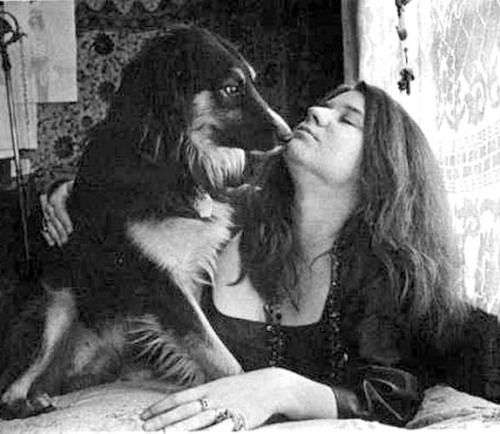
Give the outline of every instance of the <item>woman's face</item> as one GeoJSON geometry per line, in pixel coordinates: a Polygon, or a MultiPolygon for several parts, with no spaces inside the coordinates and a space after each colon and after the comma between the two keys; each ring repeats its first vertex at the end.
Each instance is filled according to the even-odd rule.
{"type": "Polygon", "coordinates": [[[347,91],[309,108],[306,118],[295,128],[293,137],[286,147],[285,158],[291,170],[292,176],[298,176],[305,171],[316,176],[331,185],[352,184],[358,181],[361,162],[363,139],[364,105],[364,97],[359,91],[347,91]]]}

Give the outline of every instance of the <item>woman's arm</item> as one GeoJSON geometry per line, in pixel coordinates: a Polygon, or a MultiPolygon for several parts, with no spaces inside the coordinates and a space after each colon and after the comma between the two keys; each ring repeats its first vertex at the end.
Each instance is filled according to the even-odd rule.
{"type": "Polygon", "coordinates": [[[407,372],[399,369],[377,366],[368,366],[359,370],[357,387],[330,386],[314,381],[288,370],[280,368],[266,368],[235,376],[223,378],[182,392],[171,394],[151,406],[141,414],[145,431],[156,431],[166,427],[188,430],[200,429],[217,423],[217,417],[227,409],[232,414],[239,415],[246,429],[253,429],[259,427],[274,416],[282,415],[291,420],[306,420],[326,418],[334,419],[339,418],[374,420],[392,425],[403,426],[412,418],[420,406],[423,395],[414,376],[407,372]],[[199,400],[206,401],[203,406],[199,400]]]}
{"type": "Polygon", "coordinates": [[[155,431],[165,427],[192,430],[203,428],[219,422],[216,418],[228,410],[226,414],[237,415],[245,429],[252,429],[262,425],[273,416],[283,415],[292,420],[300,420],[337,417],[337,408],[334,394],[329,386],[311,380],[285,369],[277,368],[265,368],[235,376],[227,377],[190,389],[170,395],[146,409],[140,416],[145,421],[144,430],[155,431]]]}

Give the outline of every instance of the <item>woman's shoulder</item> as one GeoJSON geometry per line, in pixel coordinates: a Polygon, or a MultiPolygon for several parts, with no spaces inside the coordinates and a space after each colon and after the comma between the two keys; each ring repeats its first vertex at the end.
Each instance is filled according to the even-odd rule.
{"type": "Polygon", "coordinates": [[[215,288],[223,286],[225,282],[237,280],[241,270],[241,265],[239,248],[242,232],[240,231],[236,232],[220,252],[217,259],[215,288]]]}

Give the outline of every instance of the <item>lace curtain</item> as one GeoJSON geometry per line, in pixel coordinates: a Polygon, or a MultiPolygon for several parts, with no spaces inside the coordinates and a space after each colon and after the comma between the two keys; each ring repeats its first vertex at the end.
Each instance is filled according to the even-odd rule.
{"type": "Polygon", "coordinates": [[[500,0],[414,0],[405,5],[403,14],[407,37],[402,43],[395,28],[400,25],[395,1],[381,0],[342,0],[345,59],[345,73],[347,81],[365,80],[383,88],[401,102],[422,126],[441,164],[453,210],[454,224],[461,247],[462,277],[465,294],[474,304],[500,316],[500,78],[500,0]],[[410,94],[399,91],[400,70],[406,66],[405,46],[408,64],[415,74],[415,80],[411,81],[410,94]]]}

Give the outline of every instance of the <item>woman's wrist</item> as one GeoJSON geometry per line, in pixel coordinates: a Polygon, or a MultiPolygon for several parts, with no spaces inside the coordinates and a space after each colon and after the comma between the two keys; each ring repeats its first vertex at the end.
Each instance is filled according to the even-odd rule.
{"type": "Polygon", "coordinates": [[[275,412],[284,415],[290,419],[295,420],[302,420],[324,418],[338,418],[337,404],[335,395],[330,387],[326,385],[312,380],[288,370],[280,368],[271,368],[279,391],[277,395],[275,412]]]}

